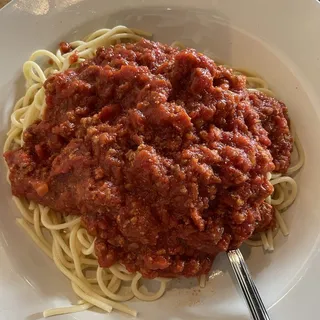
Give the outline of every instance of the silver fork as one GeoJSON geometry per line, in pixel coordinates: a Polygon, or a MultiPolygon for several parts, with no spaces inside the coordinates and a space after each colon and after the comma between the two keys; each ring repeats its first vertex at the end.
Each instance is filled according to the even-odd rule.
{"type": "Polygon", "coordinates": [[[238,248],[237,250],[230,250],[227,254],[228,257],[237,280],[241,288],[242,292],[247,304],[250,311],[251,315],[254,320],[270,320],[268,313],[261,298],[259,293],[251,276],[245,261],[241,252],[238,248]]]}

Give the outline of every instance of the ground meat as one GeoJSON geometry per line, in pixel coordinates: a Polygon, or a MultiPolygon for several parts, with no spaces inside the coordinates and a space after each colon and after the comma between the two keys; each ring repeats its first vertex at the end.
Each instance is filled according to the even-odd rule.
{"type": "Polygon", "coordinates": [[[62,54],[64,54],[72,51],[72,48],[70,44],[66,42],[60,42],[59,47],[60,50],[62,54]]]}
{"type": "Polygon", "coordinates": [[[276,170],[284,173],[289,165],[292,140],[288,126],[287,111],[283,104],[262,94],[250,94],[245,87],[246,79],[221,66],[217,66],[212,60],[192,49],[180,50],[155,42],[142,40],[134,44],[120,44],[106,48],[99,48],[95,57],[81,64],[78,68],[53,75],[45,82],[46,106],[43,120],[35,123],[25,131],[23,148],[4,154],[10,169],[10,178],[14,195],[32,200],[67,214],[81,215],[84,226],[97,238],[95,246],[99,262],[102,267],[108,267],[117,262],[124,264],[129,271],[139,271],[146,277],[166,276],[173,277],[182,275],[188,277],[208,273],[215,256],[220,252],[237,247],[257,230],[262,231],[272,225],[274,214],[272,207],[263,201],[274,189],[267,178],[267,173],[276,170]]]}
{"type": "Polygon", "coordinates": [[[249,97],[254,108],[259,114],[260,119],[264,128],[268,132],[271,142],[271,146],[269,147],[275,166],[275,171],[282,173],[285,173],[289,167],[293,141],[288,124],[289,121],[287,113],[287,107],[283,103],[278,101],[275,99],[267,97],[261,93],[252,93],[249,97]]]}

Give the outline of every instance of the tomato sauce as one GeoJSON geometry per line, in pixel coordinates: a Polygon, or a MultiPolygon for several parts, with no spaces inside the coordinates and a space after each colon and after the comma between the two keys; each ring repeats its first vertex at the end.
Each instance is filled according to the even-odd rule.
{"type": "MultiPolygon", "coordinates": [[[[289,129],[286,105],[261,93],[249,93],[246,88],[246,78],[235,74],[229,69],[217,65],[209,58],[191,49],[180,50],[163,44],[145,40],[132,44],[120,44],[106,48],[99,48],[94,58],[83,63],[77,68],[50,76],[44,85],[47,105],[43,119],[30,126],[24,134],[25,145],[18,150],[6,152],[5,157],[9,167],[13,194],[37,202],[69,215],[81,215],[83,223],[89,233],[97,237],[95,248],[101,267],[108,267],[116,263],[123,263],[129,271],[139,271],[147,278],[158,277],[197,276],[208,272],[216,255],[221,252],[238,247],[255,232],[272,227],[274,220],[273,208],[264,201],[274,190],[267,178],[267,173],[272,171],[285,172],[289,166],[292,141],[289,129]]],[[[63,46],[63,52],[69,49],[63,46]]]]}

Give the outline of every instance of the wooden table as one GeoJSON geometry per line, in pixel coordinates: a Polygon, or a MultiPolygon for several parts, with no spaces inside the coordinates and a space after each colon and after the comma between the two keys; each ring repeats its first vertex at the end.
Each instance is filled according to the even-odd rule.
{"type": "Polygon", "coordinates": [[[0,0],[0,8],[1,8],[11,0],[0,0]]]}

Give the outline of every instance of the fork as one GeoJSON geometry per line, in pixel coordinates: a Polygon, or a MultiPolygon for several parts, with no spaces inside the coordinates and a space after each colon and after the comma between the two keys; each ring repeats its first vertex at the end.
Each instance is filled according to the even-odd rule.
{"type": "Polygon", "coordinates": [[[239,284],[247,304],[253,320],[270,320],[268,313],[261,298],[259,293],[253,280],[251,276],[246,263],[240,250],[239,249],[235,250],[231,250],[226,253],[228,257],[237,280],[239,284]]]}

